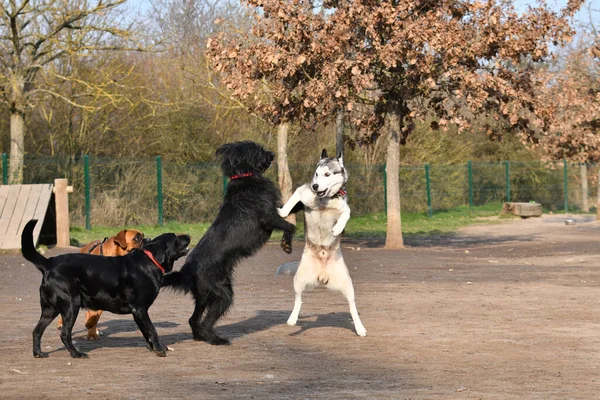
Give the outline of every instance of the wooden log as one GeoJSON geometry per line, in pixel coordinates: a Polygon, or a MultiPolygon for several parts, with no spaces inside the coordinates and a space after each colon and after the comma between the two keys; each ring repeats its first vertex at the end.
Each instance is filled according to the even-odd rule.
{"type": "Polygon", "coordinates": [[[542,208],[541,204],[535,203],[528,203],[508,202],[504,202],[501,214],[512,214],[523,218],[536,217],[541,217],[542,213],[542,208]]]}

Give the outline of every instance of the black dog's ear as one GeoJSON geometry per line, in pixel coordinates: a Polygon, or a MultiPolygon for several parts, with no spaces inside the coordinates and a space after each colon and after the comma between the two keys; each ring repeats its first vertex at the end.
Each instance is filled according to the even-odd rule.
{"type": "Polygon", "coordinates": [[[328,158],[327,150],[325,149],[323,149],[321,155],[321,159],[328,158]]]}
{"type": "Polygon", "coordinates": [[[221,156],[228,152],[229,148],[230,150],[232,146],[231,142],[226,144],[222,145],[218,148],[217,149],[215,153],[217,156],[221,156]]]}
{"type": "Polygon", "coordinates": [[[152,253],[152,254],[158,263],[161,264],[165,262],[166,260],[166,246],[163,242],[158,246],[153,246],[152,253]]]}

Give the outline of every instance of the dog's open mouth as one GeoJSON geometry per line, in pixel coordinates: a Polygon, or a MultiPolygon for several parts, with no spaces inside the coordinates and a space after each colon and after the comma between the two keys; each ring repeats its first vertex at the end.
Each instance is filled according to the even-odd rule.
{"type": "Polygon", "coordinates": [[[325,191],[320,191],[316,192],[317,197],[321,198],[325,196],[327,192],[327,190],[323,190],[325,191]]]}

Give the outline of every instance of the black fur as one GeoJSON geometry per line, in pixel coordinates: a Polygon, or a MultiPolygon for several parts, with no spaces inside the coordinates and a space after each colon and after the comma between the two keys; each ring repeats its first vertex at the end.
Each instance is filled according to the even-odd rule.
{"type": "Polygon", "coordinates": [[[241,259],[251,256],[261,248],[269,238],[274,230],[284,230],[283,247],[291,252],[291,239],[296,227],[279,217],[276,208],[281,205],[280,192],[273,182],[262,175],[272,162],[275,155],[256,143],[246,141],[227,144],[220,147],[215,154],[222,157],[222,169],[224,174],[230,177],[245,174],[253,175],[232,179],[228,184],[223,202],[213,223],[187,258],[181,270],[166,275],[162,285],[187,293],[191,291],[195,300],[195,309],[189,321],[194,339],[217,345],[227,345],[230,341],[215,334],[214,325],[225,313],[231,305],[233,300],[232,277],[234,268],[241,259]]]}
{"type": "MultiPolygon", "coordinates": [[[[37,220],[30,220],[24,228],[21,240],[23,256],[37,267],[43,274],[40,292],[41,316],[33,332],[33,356],[38,357],[48,357],[47,353],[41,352],[41,337],[48,325],[60,314],[63,320],[61,340],[73,358],[83,358],[88,356],[75,348],[72,341],[72,329],[81,307],[96,310],[104,310],[119,314],[132,314],[149,347],[160,356],[166,356],[166,349],[159,342],[157,333],[148,315],[148,310],[158,295],[163,277],[163,273],[144,251],[137,249],[124,256],[116,257],[109,257],[79,253],[66,254],[48,259],[36,251],[33,240],[33,231],[37,220]]],[[[188,235],[178,235],[167,233],[159,236],[145,244],[144,249],[150,252],[158,263],[169,273],[172,269],[175,261],[186,254],[190,239],[188,235]]]]}

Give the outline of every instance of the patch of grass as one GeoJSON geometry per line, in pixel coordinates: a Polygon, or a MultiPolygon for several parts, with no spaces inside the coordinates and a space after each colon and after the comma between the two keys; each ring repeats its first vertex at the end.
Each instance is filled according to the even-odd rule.
{"type": "MultiPolygon", "coordinates": [[[[404,235],[429,235],[452,232],[461,227],[477,223],[493,223],[493,220],[481,220],[481,218],[499,216],[502,203],[490,203],[483,206],[478,206],[471,209],[467,206],[461,206],[450,210],[435,212],[431,218],[425,213],[402,213],[402,227],[404,235]]],[[[357,216],[351,216],[345,231],[345,237],[366,238],[384,238],[386,233],[386,216],[383,212],[357,216]]],[[[191,235],[192,239],[191,246],[195,245],[204,234],[210,225],[209,223],[188,224],[168,223],[162,227],[154,226],[131,226],[125,228],[137,229],[143,232],[149,237],[154,237],[164,232],[185,233],[191,235]]],[[[89,231],[79,227],[71,227],[72,245],[80,246],[91,241],[115,235],[121,228],[94,227],[89,231]]],[[[304,232],[302,215],[298,214],[298,218],[296,238],[302,238],[304,232]]],[[[271,239],[277,241],[281,240],[281,233],[275,231],[271,239]]]]}
{"type": "MultiPolygon", "coordinates": [[[[479,218],[498,216],[502,207],[502,203],[490,203],[483,206],[478,206],[471,209],[467,206],[460,206],[451,210],[435,212],[432,217],[428,217],[427,213],[422,213],[402,212],[402,229],[404,235],[428,235],[451,232],[456,230],[461,227],[477,223],[489,223],[494,221],[487,220],[483,221],[479,218]]],[[[386,215],[383,213],[377,213],[361,216],[351,217],[346,229],[346,236],[351,237],[381,238],[385,237],[386,229],[386,215]]]]}

